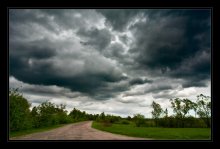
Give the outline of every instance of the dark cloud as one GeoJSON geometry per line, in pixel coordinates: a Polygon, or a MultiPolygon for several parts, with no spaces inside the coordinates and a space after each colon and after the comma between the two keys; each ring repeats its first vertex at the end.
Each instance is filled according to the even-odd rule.
{"type": "Polygon", "coordinates": [[[89,28],[96,23],[100,21],[100,17],[102,16],[95,12],[95,10],[87,9],[41,9],[43,10],[39,10],[43,13],[53,17],[53,21],[61,27],[65,29],[69,29],[84,28],[89,28]]]}
{"type": "MultiPolygon", "coordinates": [[[[79,45],[75,46],[76,41],[68,43],[58,38],[61,31],[64,31],[70,29],[70,25],[73,29],[78,27],[78,35],[79,34],[89,40],[85,41],[90,45],[95,46],[95,50],[104,48],[111,42],[111,35],[108,30],[104,29],[99,30],[94,27],[94,28],[89,29],[85,27],[88,23],[84,17],[82,20],[81,16],[86,15],[90,21],[93,19],[100,19],[96,16],[90,17],[95,11],[90,10],[86,11],[69,10],[10,10],[10,44],[10,74],[17,79],[26,83],[41,85],[55,85],[68,88],[74,91],[78,91],[93,96],[98,93],[100,88],[107,88],[106,83],[111,82],[115,82],[126,79],[121,74],[120,70],[116,70],[110,60],[107,59],[100,55],[87,53],[86,49],[81,52],[79,45]],[[55,32],[47,27],[54,27],[60,30],[60,32],[55,32]],[[75,20],[72,20],[67,17],[74,17],[75,20]],[[43,31],[38,29],[45,29],[45,33],[43,31]],[[81,20],[78,25],[77,20],[81,20]],[[87,32],[82,32],[84,28],[87,32]],[[71,49],[68,52],[67,49],[71,49]]],[[[41,94],[44,94],[43,90],[41,94]]]]}
{"type": "MultiPolygon", "coordinates": [[[[169,91],[175,88],[176,86],[172,84],[168,84],[165,82],[154,82],[151,80],[147,80],[148,84],[143,83],[142,81],[138,82],[138,81],[134,84],[132,85],[139,84],[144,84],[144,86],[142,86],[142,87],[138,89],[139,88],[133,88],[133,90],[125,91],[127,92],[123,93],[123,97],[132,96],[136,96],[145,95],[149,93],[152,93],[152,95],[157,95],[158,93],[165,92],[169,91]]],[[[140,80],[138,79],[132,79],[135,80],[140,80]]]]}
{"type": "Polygon", "coordinates": [[[126,82],[113,82],[115,83],[110,83],[106,84],[101,88],[100,88],[96,91],[100,93],[98,94],[94,93],[96,94],[93,94],[93,95],[95,99],[107,99],[115,97],[120,94],[120,93],[129,89],[130,87],[128,83],[126,82]]]}
{"type": "Polygon", "coordinates": [[[19,44],[14,44],[16,45],[12,45],[11,44],[10,49],[14,49],[13,50],[11,53],[11,57],[12,55],[14,59],[16,57],[31,58],[40,59],[44,59],[52,57],[56,55],[56,49],[53,49],[49,47],[41,47],[40,45],[36,45],[26,44],[27,45],[19,44]]]}
{"type": "MultiPolygon", "coordinates": [[[[115,92],[119,92],[121,91],[115,88],[111,89],[107,89],[106,83],[111,82],[115,82],[126,79],[124,76],[123,76],[111,66],[102,59],[95,59],[91,57],[84,57],[83,59],[79,59],[79,61],[85,63],[86,66],[81,67],[73,62],[74,65],[68,64],[69,62],[68,58],[66,59],[58,59],[58,53],[53,52],[56,50],[47,49],[43,49],[39,47],[31,46],[23,46],[17,45],[16,47],[12,46],[13,51],[11,51],[10,56],[10,74],[15,77],[19,80],[32,84],[51,85],[55,85],[64,87],[69,88],[73,91],[77,91],[82,92],[88,95],[97,96],[96,100],[97,99],[109,98],[112,97],[115,92]],[[82,72],[74,74],[74,73],[78,71],[77,69],[82,69],[82,72]],[[56,65],[60,63],[62,60],[61,68],[56,65]],[[71,71],[74,75],[69,75],[65,73],[70,73],[71,71]],[[62,66],[69,65],[69,68],[62,66]],[[100,66],[97,68],[98,64],[100,66]],[[47,51],[54,51],[50,52],[47,51]]],[[[41,89],[43,95],[47,91],[49,95],[49,91],[46,89],[44,93],[41,89]]]]}
{"type": "MultiPolygon", "coordinates": [[[[173,89],[172,83],[167,85],[162,85],[153,79],[162,77],[172,79],[181,79],[180,84],[184,87],[189,87],[193,86],[197,87],[206,86],[209,79],[210,81],[210,51],[211,45],[210,14],[210,10],[158,10],[130,9],[122,10],[116,9],[112,10],[108,9],[89,10],[49,9],[36,9],[32,10],[24,9],[10,9],[9,16],[10,75],[23,82],[36,85],[54,85],[76,91],[99,100],[112,98],[132,88],[132,86],[150,83],[151,87],[144,89],[143,94],[151,93],[155,94],[164,91],[173,89]],[[152,79],[143,79],[144,77],[152,79]]],[[[53,93],[55,91],[47,90],[44,91],[38,88],[36,92],[44,94],[47,92],[53,93]]],[[[71,98],[74,95],[64,95],[71,98]]],[[[31,92],[28,88],[26,92],[31,92]]],[[[134,95],[136,93],[128,93],[134,95]]]]}
{"type": "Polygon", "coordinates": [[[137,15],[140,10],[136,9],[116,9],[112,10],[108,9],[97,9],[99,10],[95,10],[105,16],[106,20],[106,24],[111,26],[116,30],[120,31],[124,30],[129,22],[130,21],[134,18],[133,17],[137,15]]]}
{"type": "Polygon", "coordinates": [[[43,96],[52,97],[63,97],[72,98],[76,98],[80,96],[83,96],[79,93],[75,92],[75,93],[68,89],[62,88],[60,88],[56,86],[48,86],[32,85],[33,86],[28,85],[28,86],[26,85],[21,88],[21,91],[29,94],[33,94],[42,96],[43,94],[43,96]]]}
{"type": "MultiPolygon", "coordinates": [[[[118,100],[122,103],[126,103],[127,104],[141,102],[145,100],[142,98],[131,98],[129,99],[120,99],[118,100]]],[[[143,107],[143,104],[142,105],[143,107]]]]}
{"type": "Polygon", "coordinates": [[[96,49],[101,50],[105,49],[110,43],[111,41],[111,35],[109,31],[105,29],[97,30],[99,29],[94,28],[90,30],[86,30],[82,28],[83,29],[81,29],[76,33],[79,35],[85,38],[86,41],[82,41],[81,43],[85,45],[91,45],[95,47],[96,49]]]}
{"type": "Polygon", "coordinates": [[[131,85],[135,85],[148,83],[152,83],[154,81],[151,80],[139,78],[135,78],[129,81],[130,86],[131,85]]]}
{"type": "Polygon", "coordinates": [[[180,78],[184,78],[185,80],[185,81],[182,85],[184,86],[182,87],[200,86],[202,87],[207,86],[207,80],[210,80],[211,67],[210,64],[211,63],[210,50],[206,50],[204,51],[200,51],[198,52],[193,56],[189,58],[182,62],[178,68],[174,71],[173,71],[168,74],[172,77],[180,78]]]}
{"type": "MultiPolygon", "coordinates": [[[[159,15],[152,17],[149,15],[148,21],[135,24],[132,29],[136,38],[136,46],[129,51],[132,53],[138,53],[138,57],[134,57],[139,64],[139,69],[147,69],[153,71],[160,70],[161,74],[165,74],[170,77],[186,78],[185,72],[181,72],[176,75],[171,75],[178,71],[184,61],[188,60],[189,57],[196,57],[198,52],[204,51],[210,48],[210,32],[211,32],[209,23],[210,21],[210,10],[187,10],[183,11],[173,10],[167,12],[163,14],[163,11],[160,11],[159,15]],[[200,42],[202,38],[205,42],[200,42]]],[[[193,66],[188,62],[186,67],[192,67],[192,69],[186,73],[192,76],[200,74],[209,78],[210,69],[210,60],[207,59],[201,63],[197,64],[193,66]]]]}
{"type": "Polygon", "coordinates": [[[147,88],[145,91],[145,93],[159,93],[161,91],[166,90],[173,89],[172,85],[167,85],[163,84],[161,85],[153,85],[149,87],[151,88],[147,88]]]}
{"type": "MultiPolygon", "coordinates": [[[[11,66],[10,70],[10,74],[14,76],[19,80],[32,84],[53,85],[62,86],[68,88],[69,88],[73,91],[78,91],[91,95],[99,94],[99,89],[105,87],[105,83],[110,82],[114,82],[119,81],[124,79],[123,76],[115,76],[112,74],[108,74],[102,73],[92,74],[88,72],[82,72],[85,74],[81,74],[74,76],[62,76],[58,74],[54,73],[56,72],[53,67],[53,63],[45,61],[44,61],[33,63],[34,67],[30,66],[28,62],[28,59],[15,57],[11,56],[10,66],[11,66]]],[[[117,92],[117,90],[114,91],[117,92]]]]}
{"type": "Polygon", "coordinates": [[[103,54],[107,57],[111,58],[116,59],[119,61],[122,61],[124,59],[125,55],[123,54],[124,50],[124,48],[121,44],[117,43],[113,43],[115,44],[112,44],[107,48],[103,51],[103,54]]]}
{"type": "Polygon", "coordinates": [[[120,36],[119,37],[119,38],[123,43],[128,44],[129,39],[127,35],[122,35],[120,36]]]}
{"type": "MultiPolygon", "coordinates": [[[[16,33],[16,34],[20,35],[24,35],[26,31],[24,30],[21,32],[16,32],[15,29],[17,26],[28,25],[38,24],[53,32],[59,33],[59,29],[51,22],[53,22],[51,16],[46,13],[43,13],[43,10],[35,9],[10,9],[9,12],[9,23],[13,25],[10,25],[10,32],[16,33]]],[[[56,10],[57,14],[62,14],[62,11],[60,11],[56,10]]],[[[19,36],[21,37],[23,36],[19,36]]]]}
{"type": "Polygon", "coordinates": [[[183,51],[180,47],[180,46],[185,39],[183,38],[183,34],[184,30],[182,29],[183,23],[181,19],[179,17],[177,18],[167,17],[169,18],[158,19],[152,20],[148,23],[137,24],[136,27],[135,35],[137,39],[136,47],[133,49],[131,49],[131,52],[136,52],[140,51],[140,52],[137,58],[141,66],[150,67],[148,68],[154,69],[166,67],[174,68],[181,60],[185,58],[181,56],[181,55],[183,51]]]}
{"type": "Polygon", "coordinates": [[[9,15],[10,23],[14,23],[12,24],[17,25],[20,23],[25,24],[33,24],[35,23],[40,25],[44,27],[53,32],[58,33],[63,29],[72,29],[80,27],[84,27],[84,28],[90,25],[89,23],[94,23],[98,21],[99,21],[100,17],[94,10],[88,10],[90,9],[85,10],[75,9],[10,9],[9,11],[9,15]]]}
{"type": "Polygon", "coordinates": [[[183,88],[194,87],[207,87],[207,81],[202,80],[202,81],[197,79],[192,81],[190,80],[191,81],[187,81],[183,83],[182,82],[182,86],[183,88]],[[196,81],[197,80],[199,81],[196,81]]]}

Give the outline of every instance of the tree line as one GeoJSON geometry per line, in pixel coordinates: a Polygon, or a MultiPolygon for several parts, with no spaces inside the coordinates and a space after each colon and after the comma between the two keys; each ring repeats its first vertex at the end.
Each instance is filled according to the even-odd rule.
{"type": "Polygon", "coordinates": [[[35,106],[30,110],[31,105],[27,100],[18,90],[19,89],[11,89],[9,92],[9,125],[10,131],[16,131],[25,130],[33,128],[41,128],[60,124],[64,124],[82,121],[91,120],[95,120],[99,122],[101,122],[108,119],[112,123],[121,119],[121,116],[107,115],[103,112],[100,114],[89,114],[84,111],[81,111],[75,108],[72,109],[68,115],[68,113],[66,109],[66,105],[63,104],[57,105],[48,101],[46,101],[37,106],[35,106]]]}
{"type": "Polygon", "coordinates": [[[211,125],[211,98],[202,94],[200,94],[199,96],[198,94],[196,101],[194,102],[186,98],[184,99],[177,98],[173,99],[170,99],[172,109],[174,114],[170,116],[168,116],[168,112],[167,107],[164,111],[161,107],[160,104],[153,101],[151,105],[153,109],[151,113],[154,120],[156,126],[171,127],[210,127],[211,125]],[[190,111],[193,111],[195,115],[193,117],[190,113],[190,111]]]}
{"type": "Polygon", "coordinates": [[[168,116],[168,109],[163,110],[159,104],[153,101],[151,105],[153,109],[152,113],[152,119],[146,118],[141,114],[135,114],[132,118],[129,116],[125,118],[118,116],[103,113],[99,114],[89,114],[84,111],[81,111],[75,108],[72,109],[69,114],[66,109],[66,105],[63,104],[57,105],[48,101],[44,102],[37,106],[35,106],[30,110],[31,105],[16,88],[9,91],[9,125],[10,131],[17,131],[29,129],[34,128],[39,128],[51,126],[60,124],[64,124],[82,121],[90,120],[94,120],[101,123],[105,126],[109,126],[114,123],[119,124],[133,124],[137,127],[200,127],[210,127],[211,123],[211,106],[210,97],[202,95],[197,96],[197,101],[193,102],[188,99],[180,99],[178,98],[170,100],[173,109],[174,115],[168,116]],[[195,115],[194,117],[189,114],[190,110],[194,110],[195,115]]]}

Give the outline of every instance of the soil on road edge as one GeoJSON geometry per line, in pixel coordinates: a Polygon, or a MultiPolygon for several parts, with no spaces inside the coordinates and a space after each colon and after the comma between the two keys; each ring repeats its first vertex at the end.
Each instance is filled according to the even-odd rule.
{"type": "Polygon", "coordinates": [[[72,124],[71,124],[58,128],[48,131],[36,133],[31,134],[23,136],[10,138],[10,140],[153,140],[151,139],[143,138],[131,137],[117,134],[113,134],[111,133],[98,130],[91,127],[92,123],[92,121],[83,121],[85,122],[80,122],[72,124]]]}

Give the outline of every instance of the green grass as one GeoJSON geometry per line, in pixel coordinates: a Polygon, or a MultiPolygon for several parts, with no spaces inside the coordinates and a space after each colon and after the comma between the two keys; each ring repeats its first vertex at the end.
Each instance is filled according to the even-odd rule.
{"type": "Polygon", "coordinates": [[[211,129],[209,128],[169,128],[149,127],[135,127],[135,126],[131,124],[127,125],[119,124],[112,124],[111,126],[107,127],[103,126],[102,124],[97,122],[93,122],[92,127],[100,130],[107,131],[113,133],[119,134],[136,137],[149,138],[155,139],[170,140],[170,139],[175,140],[210,140],[211,134],[211,129]]]}
{"type": "Polygon", "coordinates": [[[68,125],[66,124],[58,124],[60,125],[56,125],[40,128],[33,128],[31,129],[18,131],[12,132],[9,133],[10,139],[12,137],[16,137],[25,135],[34,133],[38,132],[42,132],[46,131],[60,127],[65,126],[63,125],[68,125]]]}

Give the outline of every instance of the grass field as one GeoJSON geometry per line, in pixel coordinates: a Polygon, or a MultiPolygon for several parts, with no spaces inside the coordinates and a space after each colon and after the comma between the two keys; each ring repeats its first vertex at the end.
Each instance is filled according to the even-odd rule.
{"type": "Polygon", "coordinates": [[[129,136],[138,137],[149,138],[167,140],[171,140],[169,139],[176,140],[210,140],[211,138],[211,129],[209,128],[168,128],[148,127],[135,127],[135,126],[131,124],[127,125],[121,124],[113,124],[110,126],[104,126],[100,123],[97,122],[93,122],[92,127],[100,130],[107,131],[113,133],[121,134],[129,136]]]}
{"type": "Polygon", "coordinates": [[[47,131],[55,128],[61,127],[65,125],[68,125],[66,124],[59,124],[61,125],[57,125],[41,128],[37,128],[33,129],[35,128],[26,130],[11,132],[9,134],[10,139],[11,137],[15,137],[25,135],[34,133],[39,132],[47,131]]]}

